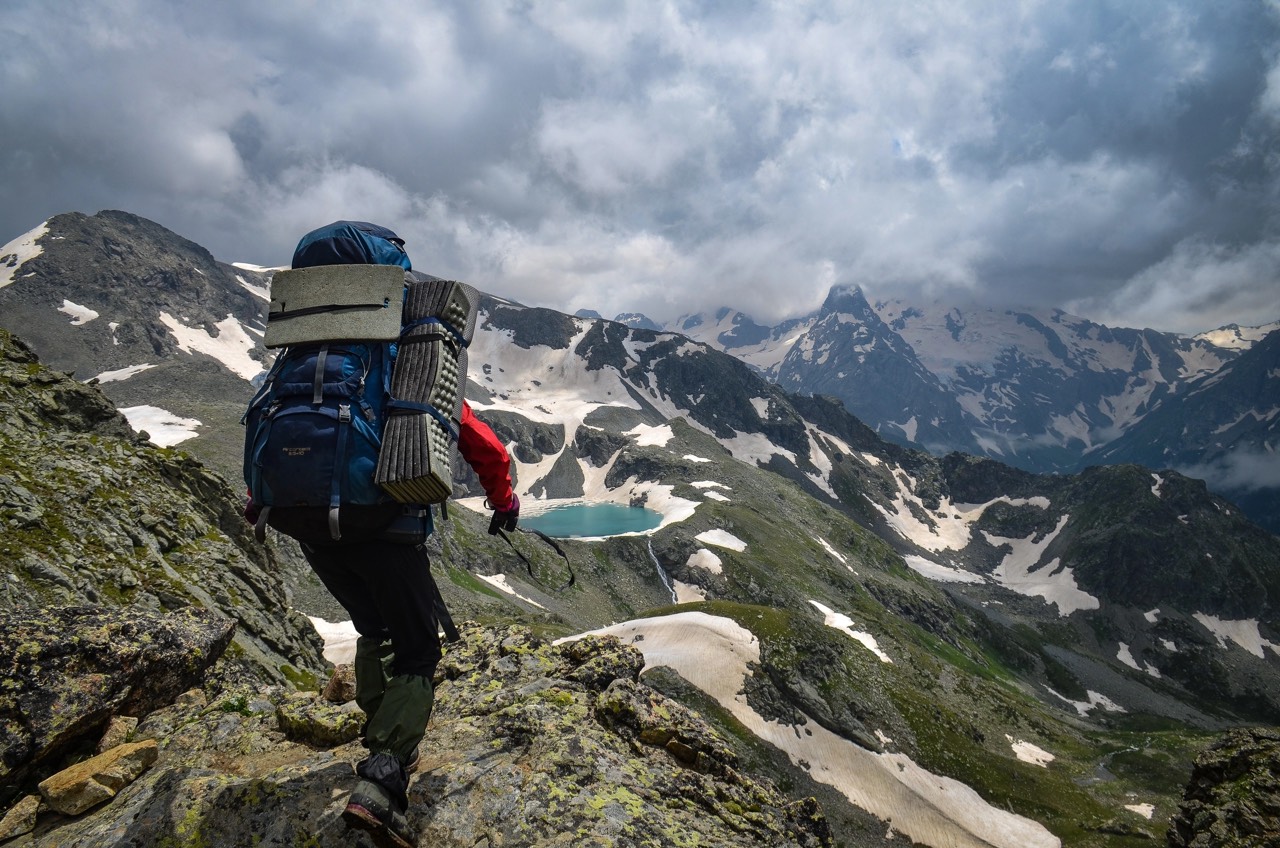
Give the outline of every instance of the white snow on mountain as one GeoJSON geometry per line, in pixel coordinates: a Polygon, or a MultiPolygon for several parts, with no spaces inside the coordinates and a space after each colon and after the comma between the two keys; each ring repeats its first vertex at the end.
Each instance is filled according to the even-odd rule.
{"type": "Polygon", "coordinates": [[[1045,686],[1046,691],[1060,700],[1072,706],[1081,717],[1087,717],[1090,712],[1095,709],[1101,709],[1107,712],[1126,713],[1127,710],[1109,698],[1095,691],[1086,690],[1088,701],[1075,701],[1057,692],[1051,688],[1045,686]]]}
{"type": "Polygon", "coordinates": [[[893,661],[890,656],[881,650],[875,637],[870,633],[853,629],[853,621],[848,615],[837,612],[814,600],[808,602],[821,612],[824,617],[824,625],[842,631],[879,658],[882,662],[892,664],[893,661]]]}
{"type": "Polygon", "coordinates": [[[1005,588],[1030,597],[1042,597],[1049,603],[1058,606],[1059,616],[1066,616],[1077,610],[1099,609],[1100,601],[1079,588],[1075,581],[1072,568],[1062,567],[1056,557],[1041,565],[1045,551],[1067,524],[1070,516],[1064,515],[1052,532],[1037,540],[1034,535],[1022,539],[1002,537],[983,531],[984,536],[993,547],[1008,546],[1009,550],[992,576],[1005,588]]]}
{"type": "Polygon", "coordinates": [[[43,247],[36,242],[48,233],[48,221],[0,247],[0,289],[13,282],[18,271],[24,263],[38,256],[43,252],[43,247]]]}
{"type": "Polygon", "coordinates": [[[1048,764],[1056,759],[1056,756],[1031,743],[1017,739],[1010,735],[1006,734],[1005,739],[1011,743],[1011,748],[1018,759],[1047,769],[1048,764]]]}
{"type": "Polygon", "coordinates": [[[782,328],[773,328],[765,339],[748,341],[742,337],[742,327],[737,323],[750,318],[734,310],[721,310],[721,318],[715,313],[700,313],[696,315],[683,315],[664,326],[665,331],[679,333],[709,346],[729,353],[766,374],[776,374],[778,367],[794,345],[814,326],[817,318],[813,316],[782,328]]]}
{"type": "Polygon", "coordinates": [[[929,579],[940,582],[975,583],[987,582],[983,576],[958,568],[946,566],[916,555],[905,555],[903,558],[906,564],[914,571],[929,579]]]}
{"type": "Polygon", "coordinates": [[[221,362],[230,370],[246,380],[250,380],[263,370],[263,364],[249,355],[256,345],[241,323],[231,314],[215,325],[216,335],[207,331],[201,326],[190,327],[180,319],[162,311],[158,319],[166,326],[174,337],[180,350],[190,354],[197,352],[210,356],[221,362]]]}
{"type": "Polygon", "coordinates": [[[161,408],[149,405],[141,405],[119,409],[136,432],[146,431],[154,444],[163,447],[169,447],[196,436],[196,428],[203,425],[198,419],[181,417],[161,408]]]}
{"type": "Polygon", "coordinates": [[[129,378],[157,366],[147,363],[143,364],[117,369],[102,372],[95,377],[99,383],[105,383],[125,380],[129,378]]]}
{"type": "MultiPolygon", "coordinates": [[[[895,469],[893,477],[897,490],[888,508],[868,498],[873,507],[883,516],[887,524],[903,538],[930,552],[957,551],[964,549],[972,539],[972,526],[993,503],[1002,502],[1015,506],[1030,505],[1046,510],[1050,504],[1045,497],[1025,499],[998,498],[983,504],[957,504],[944,497],[936,510],[928,509],[921,498],[914,493],[919,483],[902,469],[895,469]]],[[[870,455],[862,454],[866,460],[870,455]]]]}
{"type": "Polygon", "coordinates": [[[723,572],[722,562],[716,554],[705,548],[700,548],[688,557],[687,566],[703,568],[714,574],[719,574],[723,572]]]}
{"type": "Polygon", "coordinates": [[[745,542],[727,531],[720,529],[711,529],[698,534],[695,539],[704,543],[740,552],[745,551],[747,546],[745,542]]]}
{"type": "Polygon", "coordinates": [[[249,281],[242,275],[236,275],[235,277],[241,287],[255,296],[265,301],[270,302],[270,285],[259,285],[249,281]]]}
{"type": "Polygon", "coordinates": [[[58,310],[72,318],[71,322],[73,325],[80,326],[88,323],[99,317],[98,312],[86,306],[64,299],[62,305],[58,310]]]}
{"type": "Polygon", "coordinates": [[[1234,643],[1260,659],[1265,656],[1264,647],[1280,657],[1280,645],[1265,639],[1259,631],[1259,623],[1256,619],[1234,620],[1226,620],[1203,613],[1196,613],[1193,617],[1214,635],[1221,647],[1226,648],[1230,643],[1234,643]]]}
{"type": "Polygon", "coordinates": [[[1271,332],[1280,329],[1280,321],[1255,327],[1241,327],[1234,324],[1196,335],[1194,338],[1203,340],[1218,347],[1239,350],[1247,350],[1271,332]]]}
{"type": "Polygon", "coordinates": [[[513,587],[508,583],[506,574],[491,575],[475,574],[479,579],[492,586],[502,592],[541,609],[546,609],[543,605],[532,599],[521,594],[513,587]]]}
{"type": "Polygon", "coordinates": [[[965,784],[924,770],[904,754],[878,754],[854,744],[809,720],[802,734],[793,726],[765,719],[750,706],[743,692],[750,665],[760,663],[760,644],[754,635],[730,619],[693,612],[626,622],[592,633],[614,635],[643,652],[647,668],[667,666],[716,700],[753,734],[785,752],[792,761],[806,769],[813,779],[835,787],[855,805],[888,822],[908,838],[924,845],[1002,848],[1059,848],[1061,842],[1039,823],[991,806],[965,784]]]}

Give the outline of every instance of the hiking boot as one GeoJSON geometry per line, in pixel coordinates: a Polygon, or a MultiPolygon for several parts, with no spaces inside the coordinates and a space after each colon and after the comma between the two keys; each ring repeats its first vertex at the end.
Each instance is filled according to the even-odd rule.
{"type": "Polygon", "coordinates": [[[366,830],[378,848],[414,848],[415,836],[403,811],[398,807],[390,792],[379,784],[367,779],[361,779],[352,793],[342,815],[349,827],[366,830]]]}

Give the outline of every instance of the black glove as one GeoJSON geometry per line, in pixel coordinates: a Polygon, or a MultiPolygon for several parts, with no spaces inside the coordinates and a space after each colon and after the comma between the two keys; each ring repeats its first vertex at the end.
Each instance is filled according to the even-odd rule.
{"type": "Polygon", "coordinates": [[[520,509],[519,497],[513,492],[510,504],[506,509],[498,509],[494,511],[488,530],[489,535],[497,535],[499,530],[514,531],[517,526],[520,509]]]}
{"type": "Polygon", "coordinates": [[[250,495],[246,500],[242,513],[244,520],[251,525],[256,525],[261,513],[261,506],[254,501],[250,495]]]}

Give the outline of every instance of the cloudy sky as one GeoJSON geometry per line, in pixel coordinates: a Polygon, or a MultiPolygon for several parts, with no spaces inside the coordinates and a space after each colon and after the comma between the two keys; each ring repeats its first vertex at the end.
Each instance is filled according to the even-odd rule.
{"type": "Polygon", "coordinates": [[[1280,319],[1280,7],[1278,0],[884,0],[751,3],[746,0],[478,0],[359,3],[354,0],[222,0],[212,4],[166,0],[9,0],[0,21],[0,244],[60,212],[121,208],[154,219],[230,261],[285,265],[300,234],[337,218],[371,219],[400,231],[419,270],[467,280],[497,294],[563,310],[643,311],[660,320],[727,303],[768,322],[814,309],[832,284],[859,284],[872,296],[1060,307],[1106,323],[1193,332],[1232,322],[1254,325],[1280,319]]]}

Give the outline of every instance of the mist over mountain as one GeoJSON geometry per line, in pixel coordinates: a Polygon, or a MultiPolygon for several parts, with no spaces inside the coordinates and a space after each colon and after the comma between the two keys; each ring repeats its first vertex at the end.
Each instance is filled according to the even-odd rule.
{"type": "MultiPolygon", "coordinates": [[[[530,515],[564,501],[642,506],[661,516],[652,532],[560,542],[579,579],[562,593],[564,562],[528,533],[515,540],[532,560],[531,572],[485,531],[478,488],[458,469],[459,501],[430,543],[438,579],[455,617],[478,622],[439,681],[449,695],[423,749],[440,752],[418,781],[424,825],[479,804],[460,841],[439,830],[444,847],[513,838],[514,822],[539,822],[533,774],[564,782],[594,835],[633,821],[644,835],[697,818],[687,812],[594,814],[603,783],[572,766],[584,744],[612,762],[637,811],[660,809],[664,792],[792,810],[739,829],[741,844],[817,843],[1024,846],[1150,844],[1176,810],[1196,752],[1222,730],[1244,723],[1280,724],[1280,540],[1194,477],[1128,463],[1050,475],[978,454],[1011,449],[1016,424],[1034,401],[1053,402],[1051,371],[1076,379],[1077,406],[1138,427],[1171,398],[1271,390],[1275,337],[1236,345],[1108,330],[1064,316],[947,311],[936,316],[955,345],[949,379],[938,374],[947,348],[927,345],[932,318],[870,303],[856,290],[836,290],[813,318],[766,329],[731,311],[685,318],[682,332],[661,331],[485,297],[471,348],[467,398],[511,448],[517,489],[530,515]],[[538,637],[578,639],[588,630],[614,635],[644,660],[612,647],[551,648],[538,637]],[[905,444],[908,433],[944,443],[969,434],[974,450],[940,456],[905,444]],[[831,830],[830,843],[791,820],[811,796],[831,830]],[[466,784],[480,752],[501,752],[503,777],[466,784]],[[972,346],[983,338],[1007,352],[996,371],[980,371],[972,346]],[[663,724],[661,695],[697,712],[697,722],[663,724]],[[735,773],[776,786],[779,796],[725,778],[725,746],[735,773]],[[884,422],[850,413],[860,394],[884,422]],[[836,398],[848,379],[863,379],[864,391],[836,398]],[[496,694],[482,697],[474,681],[490,679],[496,694]],[[1136,377],[1119,351],[1145,363],[1136,377]],[[501,823],[498,808],[523,811],[501,823]]],[[[172,472],[234,481],[208,493],[221,517],[237,513],[241,412],[267,353],[260,348],[269,271],[224,264],[163,227],[125,213],[56,216],[7,253],[0,325],[28,341],[5,380],[5,458],[34,431],[41,441],[0,469],[7,539],[23,541],[6,552],[11,589],[0,602],[20,611],[28,600],[120,584],[119,562],[89,569],[103,554],[59,535],[88,474],[58,455],[101,436],[44,432],[36,415],[69,387],[114,401],[134,425],[183,459],[172,472]]],[[[167,788],[236,763],[218,745],[258,749],[287,761],[294,786],[319,787],[326,756],[355,757],[344,747],[274,748],[249,706],[222,740],[190,731],[161,755],[148,804],[179,804],[167,788]]],[[[202,532],[180,506],[165,521],[166,541],[123,598],[152,597],[163,611],[174,553],[224,586],[242,557],[184,545],[202,532]]],[[[280,615],[280,604],[332,620],[336,613],[289,563],[286,540],[273,539],[282,587],[225,594],[244,623],[280,615]]],[[[273,800],[259,816],[196,800],[198,827],[299,828],[299,813],[273,800]]],[[[91,824],[45,820],[38,844],[58,844],[59,834],[111,832],[113,803],[91,824]]],[[[140,523],[126,501],[85,526],[140,523]]],[[[1243,433],[1268,420],[1243,405],[1227,413],[1243,433]]],[[[162,738],[186,716],[178,706],[150,724],[162,738]]],[[[709,799],[716,822],[750,808],[709,799]]],[[[561,835],[547,822],[529,844],[553,844],[561,835]]],[[[331,812],[321,797],[309,815],[322,824],[331,812]]],[[[321,828],[320,844],[342,844],[340,832],[321,828]]],[[[710,824],[706,844],[734,844],[710,824]]],[[[217,543],[253,546],[243,530],[217,543]]]]}

